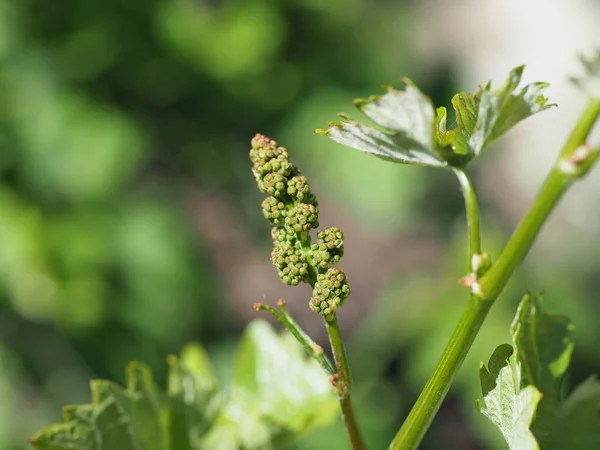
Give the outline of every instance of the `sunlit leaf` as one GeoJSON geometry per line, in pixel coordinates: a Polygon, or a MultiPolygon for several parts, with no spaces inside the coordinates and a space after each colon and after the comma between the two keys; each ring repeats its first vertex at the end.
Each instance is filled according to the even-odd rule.
{"type": "Polygon", "coordinates": [[[490,358],[487,369],[482,363],[480,367],[480,374],[482,389],[484,395],[483,402],[479,402],[480,411],[487,417],[499,428],[508,444],[510,450],[537,450],[539,447],[530,429],[538,403],[543,395],[532,385],[521,389],[519,376],[518,363],[514,365],[509,360],[512,350],[511,346],[505,344],[498,347],[490,358]]]}
{"type": "Polygon", "coordinates": [[[386,132],[352,120],[345,115],[341,115],[342,121],[338,123],[332,123],[329,128],[316,131],[329,137],[337,142],[384,159],[405,164],[410,164],[442,167],[448,164],[432,151],[432,127],[434,112],[431,102],[410,80],[406,80],[407,85],[405,90],[388,89],[384,95],[371,97],[366,100],[356,100],[355,105],[360,109],[374,122],[383,128],[386,132]]]}
{"type": "Polygon", "coordinates": [[[515,92],[521,80],[524,66],[519,66],[511,71],[504,85],[496,91],[492,91],[491,82],[482,87],[477,94],[458,93],[453,97],[452,102],[457,118],[457,124],[454,129],[446,131],[446,110],[442,107],[437,109],[436,126],[436,140],[441,145],[450,145],[454,154],[465,155],[467,160],[474,158],[501,136],[521,121],[532,115],[554,106],[547,103],[547,99],[542,92],[548,87],[547,83],[539,82],[528,84],[519,91],[515,92]]]}
{"type": "Polygon", "coordinates": [[[516,351],[516,357],[521,366],[523,386],[533,385],[546,395],[558,396],[559,384],[569,366],[574,345],[574,326],[566,316],[553,315],[543,311],[541,297],[527,294],[522,299],[511,327],[511,332],[516,351]]]}
{"type": "Polygon", "coordinates": [[[512,449],[530,449],[559,450],[566,449],[589,450],[600,448],[600,384],[594,375],[576,388],[565,401],[560,398],[560,384],[569,365],[573,348],[573,326],[570,320],[563,316],[549,314],[543,311],[540,297],[527,294],[522,299],[511,327],[515,354],[511,357],[512,347],[507,344],[499,346],[490,359],[487,370],[482,364],[480,371],[485,406],[480,406],[482,413],[497,425],[512,449]]]}
{"type": "Polygon", "coordinates": [[[234,369],[232,385],[232,402],[239,402],[240,406],[250,404],[267,422],[279,429],[277,438],[285,441],[292,435],[307,432],[315,428],[331,423],[339,415],[339,408],[333,389],[317,362],[307,358],[301,346],[287,333],[280,336],[266,322],[255,320],[249,326],[240,344],[234,369]]]}
{"type": "Polygon", "coordinates": [[[239,346],[231,385],[220,392],[209,358],[201,346],[193,344],[184,347],[180,357],[168,357],[169,370],[166,392],[161,392],[154,384],[149,368],[142,363],[134,362],[128,366],[126,389],[110,381],[98,380],[92,382],[92,404],[64,407],[64,422],[47,427],[30,440],[35,449],[42,450],[201,450],[205,449],[236,450],[267,450],[276,448],[302,434],[331,423],[339,414],[339,407],[332,387],[318,364],[306,356],[303,349],[289,333],[277,334],[267,322],[255,321],[249,325],[239,346]]]}
{"type": "Polygon", "coordinates": [[[435,114],[431,102],[410,80],[406,80],[406,90],[388,89],[386,94],[354,102],[380,129],[357,122],[341,113],[342,120],[316,132],[329,137],[334,141],[393,162],[438,167],[464,165],[478,155],[498,138],[525,118],[551,107],[543,93],[549,84],[539,82],[529,84],[515,92],[521,80],[524,65],[511,70],[505,85],[493,92],[490,82],[481,87],[477,93],[467,94],[463,92],[456,94],[451,100],[456,113],[456,124],[452,129],[447,129],[447,111],[445,107],[438,107],[435,114]]]}

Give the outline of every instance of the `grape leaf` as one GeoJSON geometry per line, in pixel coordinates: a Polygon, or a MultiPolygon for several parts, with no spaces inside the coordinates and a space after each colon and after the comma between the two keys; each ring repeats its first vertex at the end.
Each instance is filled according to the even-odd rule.
{"type": "Polygon", "coordinates": [[[249,324],[238,347],[233,380],[224,390],[220,390],[207,355],[199,345],[191,344],[184,348],[180,357],[170,356],[168,362],[167,390],[162,393],[155,385],[149,368],[144,363],[134,362],[128,364],[125,389],[106,379],[92,381],[92,403],[87,405],[68,406],[63,409],[64,422],[44,428],[30,440],[36,450],[196,450],[209,449],[232,450],[269,450],[317,427],[328,425],[339,416],[339,408],[334,391],[319,365],[313,360],[309,360],[298,343],[287,333],[279,335],[266,322],[258,320],[249,324]]]}
{"type": "Polygon", "coordinates": [[[573,326],[570,320],[563,316],[549,314],[542,310],[541,297],[526,294],[521,301],[511,327],[511,333],[515,352],[511,357],[512,347],[507,344],[499,346],[490,359],[487,370],[482,364],[480,375],[485,407],[480,405],[481,411],[500,428],[511,448],[558,450],[568,449],[593,450],[600,448],[600,383],[594,375],[575,389],[565,401],[560,398],[560,384],[569,365],[573,349],[573,326]]]}
{"type": "Polygon", "coordinates": [[[548,103],[547,99],[542,92],[548,87],[548,83],[537,82],[526,85],[517,94],[515,91],[521,80],[524,66],[519,66],[511,71],[504,85],[496,91],[492,91],[490,82],[481,88],[477,94],[456,94],[452,100],[457,115],[457,125],[455,129],[447,132],[445,127],[446,111],[444,107],[438,108],[436,120],[436,137],[441,146],[450,144],[454,152],[466,156],[467,161],[474,158],[501,136],[521,121],[554,105],[548,103]],[[449,132],[453,135],[448,138],[449,132]]]}
{"type": "Polygon", "coordinates": [[[566,316],[553,315],[543,311],[541,297],[527,294],[521,301],[511,327],[511,333],[516,352],[516,357],[521,366],[523,385],[534,385],[546,396],[551,396],[558,398],[560,383],[569,366],[574,345],[574,328],[572,322],[566,316]]]}
{"type": "Polygon", "coordinates": [[[132,362],[127,367],[127,386],[125,390],[111,381],[95,380],[91,382],[92,398],[92,405],[66,406],[63,411],[65,422],[48,427],[36,435],[31,442],[37,450],[65,450],[69,449],[94,450],[131,449],[168,450],[168,432],[165,423],[161,417],[165,410],[157,389],[153,382],[149,368],[142,363],[132,362]]]}
{"type": "Polygon", "coordinates": [[[597,99],[600,99],[600,50],[598,50],[594,56],[588,59],[582,56],[580,59],[584,67],[585,71],[584,75],[577,77],[572,77],[571,81],[577,85],[582,91],[590,97],[597,99]]]}
{"type": "Polygon", "coordinates": [[[438,155],[432,151],[432,127],[434,112],[430,99],[423,94],[410,80],[405,79],[406,87],[404,91],[388,88],[386,94],[379,96],[373,96],[368,99],[357,99],[354,103],[367,117],[387,131],[385,132],[353,120],[344,114],[340,114],[342,121],[338,123],[332,123],[328,129],[319,129],[314,131],[320,134],[326,135],[336,142],[391,161],[406,164],[422,165],[436,167],[443,167],[448,164],[438,155]]]}
{"type": "Polygon", "coordinates": [[[514,346],[516,350],[516,358],[520,366],[523,386],[533,385],[545,396],[538,406],[536,417],[532,428],[534,434],[540,443],[553,438],[560,413],[560,384],[566,371],[569,366],[574,345],[573,332],[573,325],[567,317],[549,314],[542,309],[541,296],[526,294],[521,301],[510,329],[514,346]]]}
{"type": "Polygon", "coordinates": [[[480,364],[480,376],[484,400],[478,403],[481,412],[493,422],[501,431],[511,450],[538,450],[539,447],[530,429],[537,406],[542,396],[540,392],[532,385],[521,389],[519,376],[518,363],[510,363],[510,357],[513,352],[512,347],[506,343],[496,348],[496,349],[490,358],[487,369],[483,363],[480,364]]]}
{"type": "Polygon", "coordinates": [[[237,437],[239,441],[249,446],[245,430],[254,430],[252,445],[260,445],[260,439],[268,439],[269,435],[265,432],[257,433],[254,418],[259,416],[263,423],[271,428],[273,441],[280,445],[289,441],[292,437],[330,423],[339,415],[339,406],[330,384],[319,365],[313,360],[306,357],[304,351],[289,333],[279,337],[266,322],[255,320],[248,327],[239,345],[232,378],[231,395],[225,408],[221,410],[217,419],[220,425],[214,428],[214,432],[220,434],[231,434],[231,424],[236,423],[241,434],[237,437]],[[252,411],[254,415],[240,415],[239,411],[252,411]]]}
{"type": "Polygon", "coordinates": [[[221,400],[218,394],[218,385],[209,359],[203,348],[197,344],[188,344],[182,351],[180,357],[168,356],[167,361],[169,367],[167,385],[167,394],[170,400],[170,407],[168,417],[171,449],[191,450],[201,448],[203,436],[208,430],[214,421],[221,400]]]}
{"type": "Polygon", "coordinates": [[[341,122],[329,124],[328,128],[314,130],[319,134],[326,135],[336,142],[393,162],[434,167],[464,166],[507,131],[526,118],[551,107],[543,93],[549,84],[540,82],[528,84],[519,91],[514,92],[520,83],[524,66],[519,66],[511,71],[505,84],[497,90],[492,91],[491,83],[487,83],[476,93],[467,94],[463,92],[456,94],[451,101],[456,114],[456,126],[447,130],[447,109],[440,106],[435,112],[430,100],[409,80],[405,80],[406,90],[388,89],[384,95],[356,100],[355,105],[381,129],[352,120],[346,114],[341,114],[341,122]]]}

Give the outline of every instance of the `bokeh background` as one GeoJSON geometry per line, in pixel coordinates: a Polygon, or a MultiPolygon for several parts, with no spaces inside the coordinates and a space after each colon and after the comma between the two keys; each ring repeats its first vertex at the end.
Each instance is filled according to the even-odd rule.
{"type": "MultiPolygon", "coordinates": [[[[320,320],[307,309],[308,290],[281,285],[270,263],[269,228],[260,213],[261,196],[254,185],[247,154],[251,137],[259,131],[287,146],[296,164],[308,175],[321,203],[321,224],[341,227],[348,239],[344,263],[354,293],[340,313],[356,381],[358,414],[371,449],[385,449],[432,369],[462,308],[466,295],[456,283],[465,270],[464,216],[459,189],[450,172],[398,166],[346,149],[311,133],[341,111],[352,112],[351,99],[380,92],[381,83],[397,84],[399,76],[408,75],[439,105],[448,105],[454,91],[475,89],[489,79],[500,83],[512,67],[526,62],[525,81],[551,81],[548,97],[560,106],[526,122],[490,150],[473,168],[483,207],[484,247],[495,255],[522,215],[585,100],[566,80],[580,71],[576,54],[591,52],[600,40],[600,2],[592,0],[423,1],[355,0],[1,0],[0,5],[0,450],[26,449],[32,432],[60,418],[60,405],[89,401],[88,380],[94,376],[122,381],[127,360],[145,360],[164,382],[165,357],[190,341],[200,341],[208,349],[222,378],[226,379],[235,343],[246,323],[255,316],[251,303],[285,298],[297,318],[318,341],[325,340],[320,320]]],[[[502,448],[500,437],[476,411],[478,360],[486,360],[497,345],[509,341],[508,327],[518,301],[526,290],[545,290],[547,308],[574,318],[577,342],[569,386],[599,371],[598,330],[600,175],[597,170],[567,196],[490,316],[422,448],[471,450],[502,448]]],[[[341,423],[306,436],[291,449],[348,449],[341,423]]]]}

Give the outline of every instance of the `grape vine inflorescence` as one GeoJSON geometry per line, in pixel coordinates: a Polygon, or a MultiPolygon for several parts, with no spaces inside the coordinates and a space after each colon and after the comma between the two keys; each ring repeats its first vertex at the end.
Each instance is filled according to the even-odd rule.
{"type": "Polygon", "coordinates": [[[309,303],[310,309],[327,318],[332,316],[336,309],[343,304],[350,292],[345,273],[337,266],[344,252],[344,234],[337,228],[331,227],[317,233],[317,240],[313,243],[309,232],[319,226],[319,213],[317,199],[311,190],[307,179],[290,160],[287,150],[275,141],[257,133],[251,142],[250,159],[253,164],[253,170],[259,189],[268,196],[261,204],[264,217],[273,226],[271,234],[274,246],[271,255],[271,259],[282,282],[289,285],[310,284],[313,288],[313,294],[309,303]]]}

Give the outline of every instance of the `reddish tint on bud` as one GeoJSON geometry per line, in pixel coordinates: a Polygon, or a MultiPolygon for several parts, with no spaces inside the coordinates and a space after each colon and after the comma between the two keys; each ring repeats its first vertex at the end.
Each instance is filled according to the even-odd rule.
{"type": "Polygon", "coordinates": [[[263,216],[273,224],[276,225],[280,225],[284,224],[285,219],[287,212],[286,205],[281,201],[273,197],[268,197],[261,204],[262,208],[263,216]]]}
{"type": "Polygon", "coordinates": [[[290,161],[285,147],[279,147],[277,142],[262,135],[257,134],[252,141],[252,148],[250,151],[250,159],[253,163],[253,171],[262,191],[261,183],[266,175],[272,173],[278,173],[283,176],[287,177],[295,175],[296,169],[290,161]]]}
{"type": "Polygon", "coordinates": [[[350,290],[345,273],[340,268],[331,268],[324,274],[318,274],[309,305],[312,310],[327,318],[333,314],[338,307],[342,306],[347,297],[350,295],[350,290]]]}
{"type": "Polygon", "coordinates": [[[290,232],[300,233],[318,227],[318,208],[310,204],[299,203],[289,210],[284,222],[286,229],[290,232]]]}
{"type": "Polygon", "coordinates": [[[343,243],[344,235],[337,227],[331,227],[317,234],[318,241],[311,245],[312,262],[320,269],[326,269],[331,266],[339,263],[344,252],[343,243]]]}
{"type": "Polygon", "coordinates": [[[316,197],[312,194],[306,177],[302,175],[296,175],[288,181],[287,188],[287,193],[294,202],[301,203],[311,204],[317,206],[316,197]]]}
{"type": "Polygon", "coordinates": [[[297,285],[301,282],[306,281],[308,276],[308,264],[304,256],[302,249],[295,246],[288,242],[276,242],[271,255],[272,262],[278,271],[278,274],[282,282],[289,285],[297,285]]]}

